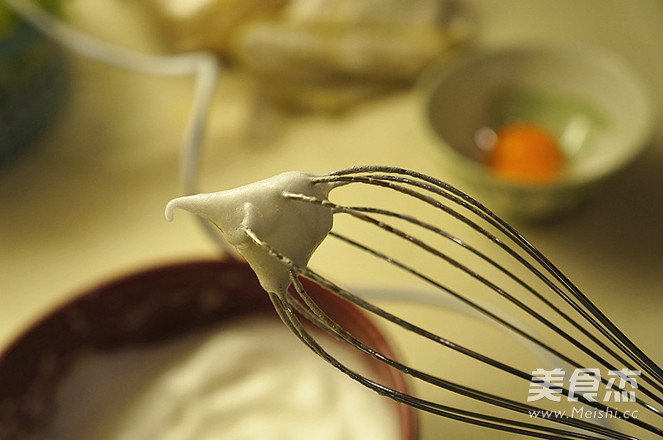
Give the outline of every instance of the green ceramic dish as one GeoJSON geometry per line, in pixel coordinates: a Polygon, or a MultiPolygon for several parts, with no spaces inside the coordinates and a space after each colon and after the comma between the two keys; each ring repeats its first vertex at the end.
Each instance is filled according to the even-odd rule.
{"type": "Polygon", "coordinates": [[[50,124],[62,104],[67,82],[67,74],[65,54],[56,44],[44,37],[31,27],[23,24],[10,36],[0,40],[0,166],[4,165],[21,152],[31,146],[50,124]]]}

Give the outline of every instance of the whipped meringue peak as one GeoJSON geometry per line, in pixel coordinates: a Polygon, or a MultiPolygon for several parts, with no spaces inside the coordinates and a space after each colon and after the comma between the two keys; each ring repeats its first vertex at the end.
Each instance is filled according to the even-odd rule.
{"type": "Polygon", "coordinates": [[[175,198],[168,203],[165,210],[167,220],[172,221],[175,209],[182,209],[202,217],[213,223],[221,232],[223,236],[246,260],[256,274],[263,288],[271,293],[284,293],[290,285],[289,268],[285,263],[274,257],[247,234],[248,229],[274,250],[293,261],[298,266],[306,266],[313,253],[329,233],[333,224],[331,208],[325,206],[289,198],[286,193],[300,194],[320,200],[326,200],[333,185],[326,183],[315,183],[311,180],[317,175],[296,171],[292,171],[234,189],[211,193],[205,193],[175,198]]]}

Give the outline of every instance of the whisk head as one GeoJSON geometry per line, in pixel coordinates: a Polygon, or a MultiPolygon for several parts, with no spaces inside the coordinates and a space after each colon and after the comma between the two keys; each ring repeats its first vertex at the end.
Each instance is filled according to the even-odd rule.
{"type": "Polygon", "coordinates": [[[333,261],[325,257],[325,248],[318,250],[311,264],[302,267],[250,228],[243,228],[249,238],[290,269],[291,290],[268,293],[283,322],[317,354],[359,383],[395,400],[431,414],[516,434],[549,439],[626,439],[663,437],[663,371],[617,328],[563,273],[513,228],[480,203],[449,184],[417,172],[393,167],[368,166],[347,169],[312,178],[312,185],[334,185],[330,199],[286,191],[281,194],[293,204],[312,204],[328,208],[334,215],[334,225],[329,236],[335,240],[333,254],[348,256],[333,261]],[[424,344],[435,369],[427,365],[408,365],[375,351],[334,322],[308,295],[298,277],[310,279],[369,313],[385,326],[403,329],[405,344],[424,344]],[[419,289],[435,290],[437,295],[481,318],[465,328],[445,319],[442,310],[429,312],[441,317],[397,316],[378,304],[386,301],[375,298],[371,301],[350,289],[340,277],[358,280],[380,279],[386,284],[395,279],[414,294],[419,289]],[[414,394],[392,389],[354,371],[330,354],[303,325],[303,318],[358,350],[410,376],[417,390],[414,394]],[[465,364],[453,371],[454,356],[464,359],[465,364]],[[309,268],[321,263],[325,272],[339,272],[333,275],[309,268]],[[524,359],[514,353],[513,346],[524,348],[524,359]]]}

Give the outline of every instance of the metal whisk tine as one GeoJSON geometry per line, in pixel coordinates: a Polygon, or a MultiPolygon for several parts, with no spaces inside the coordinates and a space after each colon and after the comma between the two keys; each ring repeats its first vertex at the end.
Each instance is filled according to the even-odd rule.
{"type": "MultiPolygon", "coordinates": [[[[640,368],[645,386],[638,386],[638,391],[652,400],[653,404],[639,397],[631,401],[661,417],[663,413],[655,404],[663,406],[663,371],[632,342],[540,252],[514,229],[481,204],[452,186],[423,174],[398,168],[373,166],[346,169],[315,178],[314,183],[331,183],[338,186],[354,184],[380,187],[422,202],[458,221],[462,227],[491,243],[497,255],[487,254],[485,247],[476,247],[460,234],[451,232],[435,223],[381,207],[340,205],[328,200],[295,193],[282,193],[294,203],[311,203],[329,208],[334,214],[350,216],[408,243],[450,266],[497,298],[503,300],[545,329],[549,334],[588,358],[613,371],[615,362],[629,369],[640,368]],[[504,287],[471,263],[463,263],[446,249],[439,249],[419,236],[420,232],[430,233],[473,257],[478,262],[506,277],[510,287],[504,287]],[[536,306],[517,298],[510,290],[515,287],[535,299],[536,306]],[[584,342],[554,321],[559,321],[585,338],[584,342]],[[600,339],[591,332],[592,327],[606,339],[600,339]],[[514,270],[507,261],[516,262],[514,270]],[[555,303],[561,301],[565,309],[555,303]]],[[[302,317],[354,348],[423,382],[478,401],[525,415],[534,413],[541,408],[438,377],[388,358],[355,338],[331,319],[307,294],[298,277],[306,277],[370,313],[434,343],[451,349],[485,365],[525,381],[533,380],[532,374],[466,347],[395,315],[358,296],[307,267],[300,267],[247,228],[247,235],[290,269],[294,291],[281,295],[269,294],[283,322],[311,349],[337,368],[364,385],[391,398],[427,412],[478,425],[539,438],[556,439],[587,439],[610,438],[623,440],[639,438],[592,422],[563,415],[551,417],[548,424],[522,420],[452,407],[393,390],[356,373],[326,352],[300,322],[302,317]]],[[[580,369],[586,364],[561,348],[495,312],[494,308],[481,305],[472,296],[465,295],[395,256],[334,230],[329,235],[342,242],[388,263],[451,296],[570,366],[580,369]]],[[[663,430],[646,421],[627,416],[616,408],[576,394],[578,401],[598,410],[613,414],[631,424],[662,437],[663,430]]],[[[574,394],[562,386],[558,391],[570,399],[574,394]]],[[[615,385],[614,389],[626,393],[623,385],[615,385]]],[[[605,378],[600,377],[601,383],[610,385],[605,378]]],[[[553,385],[543,382],[549,389],[553,385]]]]}
{"type": "MultiPolygon", "coordinates": [[[[287,300],[304,316],[311,322],[324,329],[329,333],[367,354],[388,364],[412,376],[437,386],[490,404],[497,405],[523,413],[537,409],[535,407],[488,393],[433,376],[386,357],[367,346],[340,327],[324,313],[310,297],[293,271],[291,271],[291,280],[297,293],[309,310],[305,309],[298,301],[287,300]]],[[[560,423],[583,428],[594,432],[611,435],[611,431],[591,424],[582,420],[578,421],[567,417],[561,417],[560,423]]],[[[508,424],[506,419],[466,411],[465,414],[471,414],[476,417],[508,424]]],[[[540,427],[532,424],[518,423],[514,426],[518,426],[539,429],[540,427]]],[[[558,434],[565,434],[565,432],[553,428],[548,432],[558,434]]],[[[453,409],[428,402],[429,405],[440,408],[453,409]]],[[[596,438],[591,436],[582,436],[578,438],[596,438]]],[[[289,312],[290,318],[297,318],[289,312]]],[[[621,438],[629,438],[624,434],[621,438]]]]}
{"type": "MultiPolygon", "coordinates": [[[[571,433],[558,429],[520,422],[450,407],[404,394],[396,390],[382,386],[350,370],[323,349],[303,326],[293,311],[293,307],[302,315],[322,329],[366,353],[398,369],[428,382],[465,395],[493,404],[511,408],[524,413],[535,408],[517,402],[450,382],[413,369],[384,356],[364,344],[345,331],[327,316],[308,295],[295,274],[291,271],[291,278],[298,294],[310,310],[289,296],[270,295],[279,315],[307,346],[339,369],[364,385],[398,401],[429,412],[478,425],[540,438],[555,439],[577,439],[596,440],[600,438],[592,435],[571,433]]],[[[625,440],[633,438],[581,420],[576,420],[562,416],[560,423],[625,440]]]]}
{"type": "MultiPolygon", "coordinates": [[[[342,235],[333,232],[329,234],[335,237],[387,261],[391,264],[399,267],[426,281],[428,283],[456,298],[475,310],[493,320],[518,335],[531,342],[576,368],[583,368],[581,364],[557,350],[518,327],[458,293],[440,284],[394,258],[383,254],[373,249],[368,248],[342,235]]],[[[640,404],[644,407],[660,416],[661,412],[651,405],[636,397],[636,402],[640,404]]],[[[659,403],[661,403],[661,399],[644,387],[640,387],[641,391],[651,397],[659,403]]],[[[614,369],[614,366],[590,352],[591,356],[597,359],[608,368],[614,369]]],[[[601,377],[601,383],[608,384],[608,380],[601,377]]],[[[588,350],[583,345],[583,349],[588,350]]]]}
{"type": "MultiPolygon", "coordinates": [[[[468,247],[459,240],[444,234],[455,242],[471,250],[511,277],[515,279],[529,291],[569,322],[591,340],[629,368],[634,368],[620,356],[596,338],[578,323],[565,314],[523,282],[494,261],[489,259],[472,248],[468,247]]],[[[576,341],[566,333],[562,331],[556,326],[506,293],[492,285],[492,288],[509,298],[513,302],[525,309],[532,315],[564,337],[568,341],[576,346],[608,368],[615,369],[612,365],[576,341]]],[[[362,208],[358,209],[337,207],[331,203],[332,208],[340,212],[346,212],[368,221],[371,221],[394,233],[394,228],[356,212],[364,212],[371,211],[407,219],[409,217],[382,210],[376,210],[369,208],[362,208]]],[[[500,322],[533,342],[543,347],[579,369],[580,365],[547,346],[500,320],[500,322]]],[[[477,310],[493,319],[497,319],[494,315],[479,307],[474,302],[469,302],[459,295],[445,290],[464,301],[477,310]]],[[[382,255],[372,250],[373,254],[403,268],[406,266],[399,263],[392,257],[382,255]]],[[[338,234],[332,233],[332,235],[365,250],[370,250],[363,246],[338,234]]],[[[660,398],[644,387],[640,391],[662,404],[663,402],[660,398]]],[[[662,414],[650,405],[643,403],[648,409],[659,414],[662,414]]],[[[422,278],[426,278],[410,268],[405,269],[422,278]]],[[[429,279],[427,281],[442,289],[442,287],[429,279]]],[[[481,275],[470,273],[477,278],[482,279],[481,275]]],[[[416,221],[419,226],[426,227],[422,222],[416,221]]],[[[310,202],[317,202],[310,198],[306,199],[310,202]]],[[[607,383],[606,378],[601,381],[607,383]]],[[[289,196],[297,198],[294,194],[289,196]]]]}
{"type": "MultiPolygon", "coordinates": [[[[535,259],[542,267],[565,287],[571,295],[594,316],[588,315],[580,308],[573,307],[598,330],[605,334],[614,343],[627,354],[639,360],[641,366],[663,385],[663,370],[641,350],[602,313],[561,271],[516,230],[475,199],[443,181],[414,171],[395,167],[375,166],[362,166],[329,173],[330,179],[348,177],[352,180],[356,175],[365,176],[374,181],[358,180],[363,183],[373,183],[379,180],[391,182],[398,182],[424,189],[441,196],[461,207],[465,208],[503,233],[513,242],[535,259]],[[592,318],[594,317],[608,329],[608,333],[604,333],[603,328],[592,318]]],[[[507,247],[506,251],[524,264],[531,270],[536,270],[507,247]]],[[[556,293],[572,304],[576,304],[561,291],[550,285],[556,293]]],[[[451,215],[464,222],[470,220],[454,211],[451,215]]],[[[489,233],[485,235],[500,246],[505,247],[498,239],[489,233]]],[[[662,392],[663,387],[657,387],[662,392]]]]}
{"type": "MultiPolygon", "coordinates": [[[[416,197],[441,209],[479,232],[501,248],[539,278],[595,328],[657,381],[652,383],[655,388],[663,392],[663,371],[623,334],[588,298],[524,237],[480,203],[448,184],[437,179],[413,171],[390,167],[366,166],[337,171],[319,179],[321,181],[339,181],[347,183],[359,183],[382,186],[416,197]],[[563,284],[572,297],[570,297],[534,266],[493,234],[457,211],[428,196],[394,184],[395,182],[416,187],[440,196],[471,212],[504,234],[513,242],[535,259],[552,277],[563,284]],[[581,307],[588,309],[589,313],[581,307]]],[[[583,327],[573,324],[592,339],[593,337],[583,327]]],[[[542,299],[538,293],[532,292],[537,298],[542,299]]],[[[607,348],[593,338],[593,342],[607,348]]],[[[621,357],[620,362],[626,364],[621,357]]]]}
{"type": "MultiPolygon", "coordinates": [[[[516,281],[524,288],[583,334],[599,347],[627,367],[633,369],[633,365],[593,335],[580,324],[558,308],[515,275],[493,260],[464,243],[459,239],[432,226],[408,216],[381,209],[367,208],[351,208],[339,207],[333,204],[327,203],[337,212],[349,213],[363,220],[369,221],[390,232],[395,233],[414,242],[417,240],[407,235],[382,222],[376,220],[363,214],[367,212],[372,212],[404,219],[440,234],[477,255],[516,281]]],[[[614,366],[575,340],[568,334],[533,310],[527,307],[507,293],[503,291],[496,286],[490,285],[491,288],[505,297],[553,330],[565,339],[608,368],[614,369],[614,366]]],[[[447,261],[460,267],[472,276],[486,282],[481,275],[474,273],[433,249],[431,251],[447,261]]],[[[642,387],[641,392],[663,405],[663,399],[651,392],[648,388],[642,387]]],[[[332,235],[365,250],[370,250],[353,241],[332,232],[332,235]]],[[[532,341],[552,352],[562,359],[569,360],[558,352],[553,351],[547,346],[542,345],[540,341],[527,337],[532,341]]],[[[660,392],[662,389],[659,384],[653,381],[646,375],[644,379],[660,392]]],[[[650,405],[643,403],[644,407],[662,416],[662,413],[650,405]]],[[[495,320],[495,315],[489,315],[485,310],[480,310],[474,303],[470,303],[471,306],[495,320]]],[[[384,259],[396,264],[394,257],[379,255],[384,259]]],[[[568,362],[575,367],[581,367],[578,363],[572,361],[568,362]]],[[[311,198],[306,198],[307,201],[315,203],[311,198]]],[[[601,382],[608,383],[604,377],[601,382]]],[[[294,198],[299,198],[294,195],[288,195],[294,198]]],[[[380,254],[373,251],[376,256],[380,254]]],[[[616,343],[613,337],[612,341],[616,343]]]]}
{"type": "MultiPolygon", "coordinates": [[[[304,327],[293,311],[293,307],[315,325],[365,353],[406,373],[432,384],[469,397],[525,414],[538,408],[435,377],[399,363],[382,355],[359,341],[331,320],[314,302],[308,295],[296,276],[303,275],[360,307],[433,340],[465,352],[496,366],[500,363],[468,350],[397,317],[358,297],[309,269],[305,267],[300,267],[259,239],[252,230],[246,230],[247,234],[252,237],[254,241],[291,268],[291,278],[296,291],[309,310],[288,294],[284,296],[269,294],[280,317],[297,336],[318,355],[350,377],[363,385],[391,398],[421,410],[449,418],[477,425],[538,438],[551,439],[575,439],[596,440],[603,438],[587,434],[567,431],[556,428],[518,421],[451,407],[415,397],[381,385],[351,370],[323,349],[304,327]]],[[[561,416],[551,420],[558,423],[596,433],[615,439],[626,440],[637,438],[585,421],[561,416]]],[[[512,369],[513,372],[527,378],[526,373],[512,369]]],[[[503,368],[511,368],[502,364],[503,368]]]]}
{"type": "MultiPolygon", "coordinates": [[[[607,352],[628,367],[633,368],[630,364],[599,340],[580,324],[562,311],[551,302],[540,294],[531,286],[505,267],[459,238],[432,225],[410,216],[383,209],[364,207],[351,207],[346,210],[350,212],[372,213],[402,219],[433,232],[450,240],[479,257],[516,282],[522,287],[545,304],[557,314],[607,352]]],[[[331,235],[357,247],[362,248],[368,252],[373,253],[377,256],[390,262],[423,278],[423,275],[410,268],[406,267],[392,257],[379,253],[337,233],[331,233],[331,235]]],[[[495,319],[499,318],[482,308],[477,307],[475,303],[469,302],[463,297],[453,292],[448,292],[485,315],[495,319]]],[[[441,289],[443,287],[429,279],[428,282],[441,289]]],[[[564,359],[573,366],[580,367],[569,359],[564,359]]],[[[517,331],[502,320],[501,323],[515,331],[517,331]]],[[[658,390],[663,391],[657,383],[653,384],[658,390]]],[[[659,403],[663,403],[657,396],[650,396],[655,399],[659,399],[659,403]]],[[[560,357],[564,357],[560,352],[555,353],[560,357]]],[[[521,335],[526,337],[530,335],[521,335]]]]}
{"type": "MultiPolygon", "coordinates": [[[[366,212],[375,212],[412,221],[418,225],[442,234],[456,243],[473,252],[517,281],[538,298],[570,322],[588,337],[608,351],[612,356],[616,354],[590,334],[581,326],[563,313],[519,278],[505,268],[455,237],[431,226],[407,216],[389,211],[370,208],[350,208],[339,206],[328,201],[300,195],[285,193],[286,197],[324,205],[328,206],[337,213],[347,213],[375,225],[412,242],[459,268],[471,276],[480,280],[497,292],[502,295],[572,343],[609,368],[615,367],[577,342],[569,335],[541,315],[496,286],[491,283],[479,274],[417,239],[385,223],[364,214],[366,212]]],[[[414,269],[405,265],[393,257],[388,256],[337,233],[332,232],[330,235],[373,254],[423,279],[459,299],[474,309],[495,320],[533,342],[554,353],[576,367],[580,367],[580,365],[519,329],[508,323],[474,302],[457,293],[435,282],[414,269]]],[[[617,356],[618,360],[625,362],[621,357],[617,356]]]]}

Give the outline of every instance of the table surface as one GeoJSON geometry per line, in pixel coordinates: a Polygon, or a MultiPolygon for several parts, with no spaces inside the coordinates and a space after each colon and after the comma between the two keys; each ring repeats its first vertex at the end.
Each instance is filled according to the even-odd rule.
{"type": "MultiPolygon", "coordinates": [[[[0,348],[8,343],[35,320],[81,290],[108,279],[160,263],[218,256],[218,251],[189,216],[179,216],[173,225],[163,218],[164,204],[181,193],[178,181],[179,144],[192,95],[192,79],[163,79],[129,72],[73,56],[70,96],[55,125],[34,149],[0,173],[0,348]]],[[[392,164],[440,176],[440,165],[431,158],[429,142],[417,118],[419,101],[414,91],[401,92],[363,104],[342,115],[305,115],[278,117],[259,127],[252,120],[256,110],[251,86],[239,76],[222,72],[206,137],[201,183],[205,191],[229,188],[295,168],[320,173],[358,164],[392,164]]],[[[663,196],[661,190],[663,163],[663,134],[660,129],[651,148],[588,206],[561,221],[540,225],[515,224],[517,228],[553,261],[655,359],[663,360],[663,346],[660,342],[663,312],[663,233],[663,196]]],[[[631,62],[651,84],[659,102],[663,101],[663,3],[657,0],[502,0],[468,0],[480,24],[479,44],[486,47],[524,41],[588,42],[613,50],[631,62]]],[[[159,48],[156,35],[130,3],[107,0],[72,1],[70,19],[77,27],[112,42],[148,52],[159,48]]],[[[435,439],[435,422],[426,422],[423,436],[435,439]]],[[[406,347],[408,357],[424,356],[416,347],[406,347]]]]}

